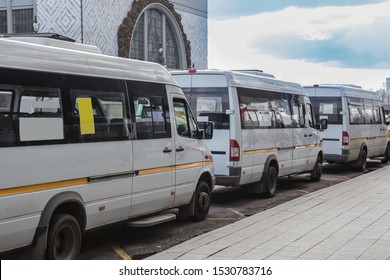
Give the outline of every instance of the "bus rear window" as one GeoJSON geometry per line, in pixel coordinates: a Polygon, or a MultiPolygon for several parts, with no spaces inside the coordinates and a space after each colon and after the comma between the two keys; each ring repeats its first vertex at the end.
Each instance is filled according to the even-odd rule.
{"type": "Polygon", "coordinates": [[[202,122],[209,121],[214,123],[214,129],[229,129],[230,125],[230,120],[229,115],[226,114],[226,110],[229,109],[228,88],[193,88],[191,89],[183,89],[186,96],[190,103],[192,111],[196,114],[198,122],[202,122]]]}
{"type": "Polygon", "coordinates": [[[342,124],[342,115],[340,114],[342,110],[342,106],[341,97],[311,97],[310,99],[313,106],[314,112],[316,119],[317,123],[322,119],[326,119],[328,120],[328,124],[342,124]]]}

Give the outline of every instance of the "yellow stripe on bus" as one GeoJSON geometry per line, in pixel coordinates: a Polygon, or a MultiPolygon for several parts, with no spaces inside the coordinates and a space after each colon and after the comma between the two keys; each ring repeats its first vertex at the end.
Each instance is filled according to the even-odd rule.
{"type": "Polygon", "coordinates": [[[49,183],[39,184],[27,186],[18,187],[5,189],[4,190],[0,190],[0,196],[11,195],[30,192],[34,192],[51,189],[67,187],[71,186],[84,184],[88,183],[88,179],[86,178],[81,178],[83,179],[78,179],[62,181],[55,182],[49,183]]]}
{"type": "MultiPolygon", "coordinates": [[[[27,186],[16,187],[0,190],[0,196],[12,195],[24,193],[34,192],[52,189],[68,187],[90,183],[89,182],[88,178],[80,178],[82,179],[77,179],[61,181],[48,183],[39,184],[27,186]]],[[[142,170],[138,171],[138,175],[148,175],[160,173],[197,167],[204,166],[212,165],[214,161],[210,160],[199,162],[194,163],[184,164],[173,166],[155,168],[142,170]]]]}
{"type": "MultiPolygon", "coordinates": [[[[244,151],[243,154],[245,155],[252,155],[262,153],[276,152],[280,149],[276,148],[271,148],[267,149],[252,150],[244,151]]],[[[307,145],[303,145],[291,147],[282,148],[285,149],[303,149],[308,148],[319,147],[322,145],[320,144],[311,144],[307,145]]]]}
{"type": "Polygon", "coordinates": [[[194,163],[184,164],[174,166],[164,167],[155,168],[142,170],[138,171],[138,175],[148,175],[155,174],[159,173],[185,169],[197,167],[211,165],[213,164],[213,161],[209,160],[207,161],[198,162],[194,163]]]}
{"type": "Polygon", "coordinates": [[[355,138],[351,138],[351,141],[359,141],[370,140],[374,140],[380,138],[388,138],[388,136],[374,136],[376,137],[367,138],[369,137],[355,138]]]}
{"type": "Polygon", "coordinates": [[[251,155],[260,153],[275,152],[279,150],[276,148],[268,148],[270,149],[265,149],[253,150],[243,151],[244,155],[251,155]]]}

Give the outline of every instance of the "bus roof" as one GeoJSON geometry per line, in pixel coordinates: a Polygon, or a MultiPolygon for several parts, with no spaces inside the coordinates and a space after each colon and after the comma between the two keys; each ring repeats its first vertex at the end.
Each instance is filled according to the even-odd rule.
{"type": "MultiPolygon", "coordinates": [[[[380,100],[380,98],[376,92],[371,91],[362,89],[360,86],[351,85],[343,84],[319,84],[321,85],[307,86],[302,87],[305,89],[310,89],[314,90],[315,88],[322,89],[326,89],[330,90],[335,89],[335,95],[337,92],[337,96],[341,96],[354,97],[371,99],[380,100]]],[[[326,96],[323,94],[329,94],[329,91],[326,92],[328,93],[324,93],[320,96],[326,96]]],[[[316,93],[315,96],[319,96],[316,93]]]]}
{"type": "Polygon", "coordinates": [[[189,73],[189,71],[172,71],[171,74],[175,76],[176,75],[223,75],[226,77],[228,86],[250,88],[266,90],[272,91],[276,91],[306,95],[306,94],[301,85],[297,83],[289,82],[276,79],[271,77],[267,77],[245,73],[236,71],[216,70],[198,70],[194,73],[189,73]]]}
{"type": "Polygon", "coordinates": [[[143,81],[150,82],[165,83],[177,85],[176,81],[172,77],[166,69],[161,65],[154,63],[110,56],[100,54],[79,48],[80,49],[70,49],[56,46],[56,44],[52,45],[41,45],[36,43],[15,41],[11,39],[0,38],[0,67],[14,69],[20,69],[36,71],[41,71],[53,73],[70,74],[98,77],[143,81]]]}

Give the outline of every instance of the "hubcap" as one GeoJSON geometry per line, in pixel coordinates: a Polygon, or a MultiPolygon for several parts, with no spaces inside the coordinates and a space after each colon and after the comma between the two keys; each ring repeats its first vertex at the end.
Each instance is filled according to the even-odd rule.
{"type": "Polygon", "coordinates": [[[73,230],[69,227],[67,226],[63,226],[59,231],[56,237],[54,246],[56,247],[54,248],[56,259],[66,259],[71,255],[74,248],[75,247],[71,245],[74,240],[74,234],[73,230]]]}

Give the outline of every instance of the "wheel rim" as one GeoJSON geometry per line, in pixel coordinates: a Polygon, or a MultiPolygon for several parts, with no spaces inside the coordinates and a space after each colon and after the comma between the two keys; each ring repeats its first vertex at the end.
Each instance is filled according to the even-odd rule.
{"type": "Polygon", "coordinates": [[[197,203],[197,208],[199,213],[203,213],[207,211],[209,209],[210,203],[210,198],[208,193],[206,192],[201,192],[199,195],[197,203]]]}
{"type": "Polygon", "coordinates": [[[71,255],[72,256],[75,249],[75,245],[74,242],[76,238],[74,230],[69,226],[65,225],[61,227],[61,228],[58,232],[55,238],[54,245],[54,250],[55,258],[58,259],[69,259],[71,255]]]}

